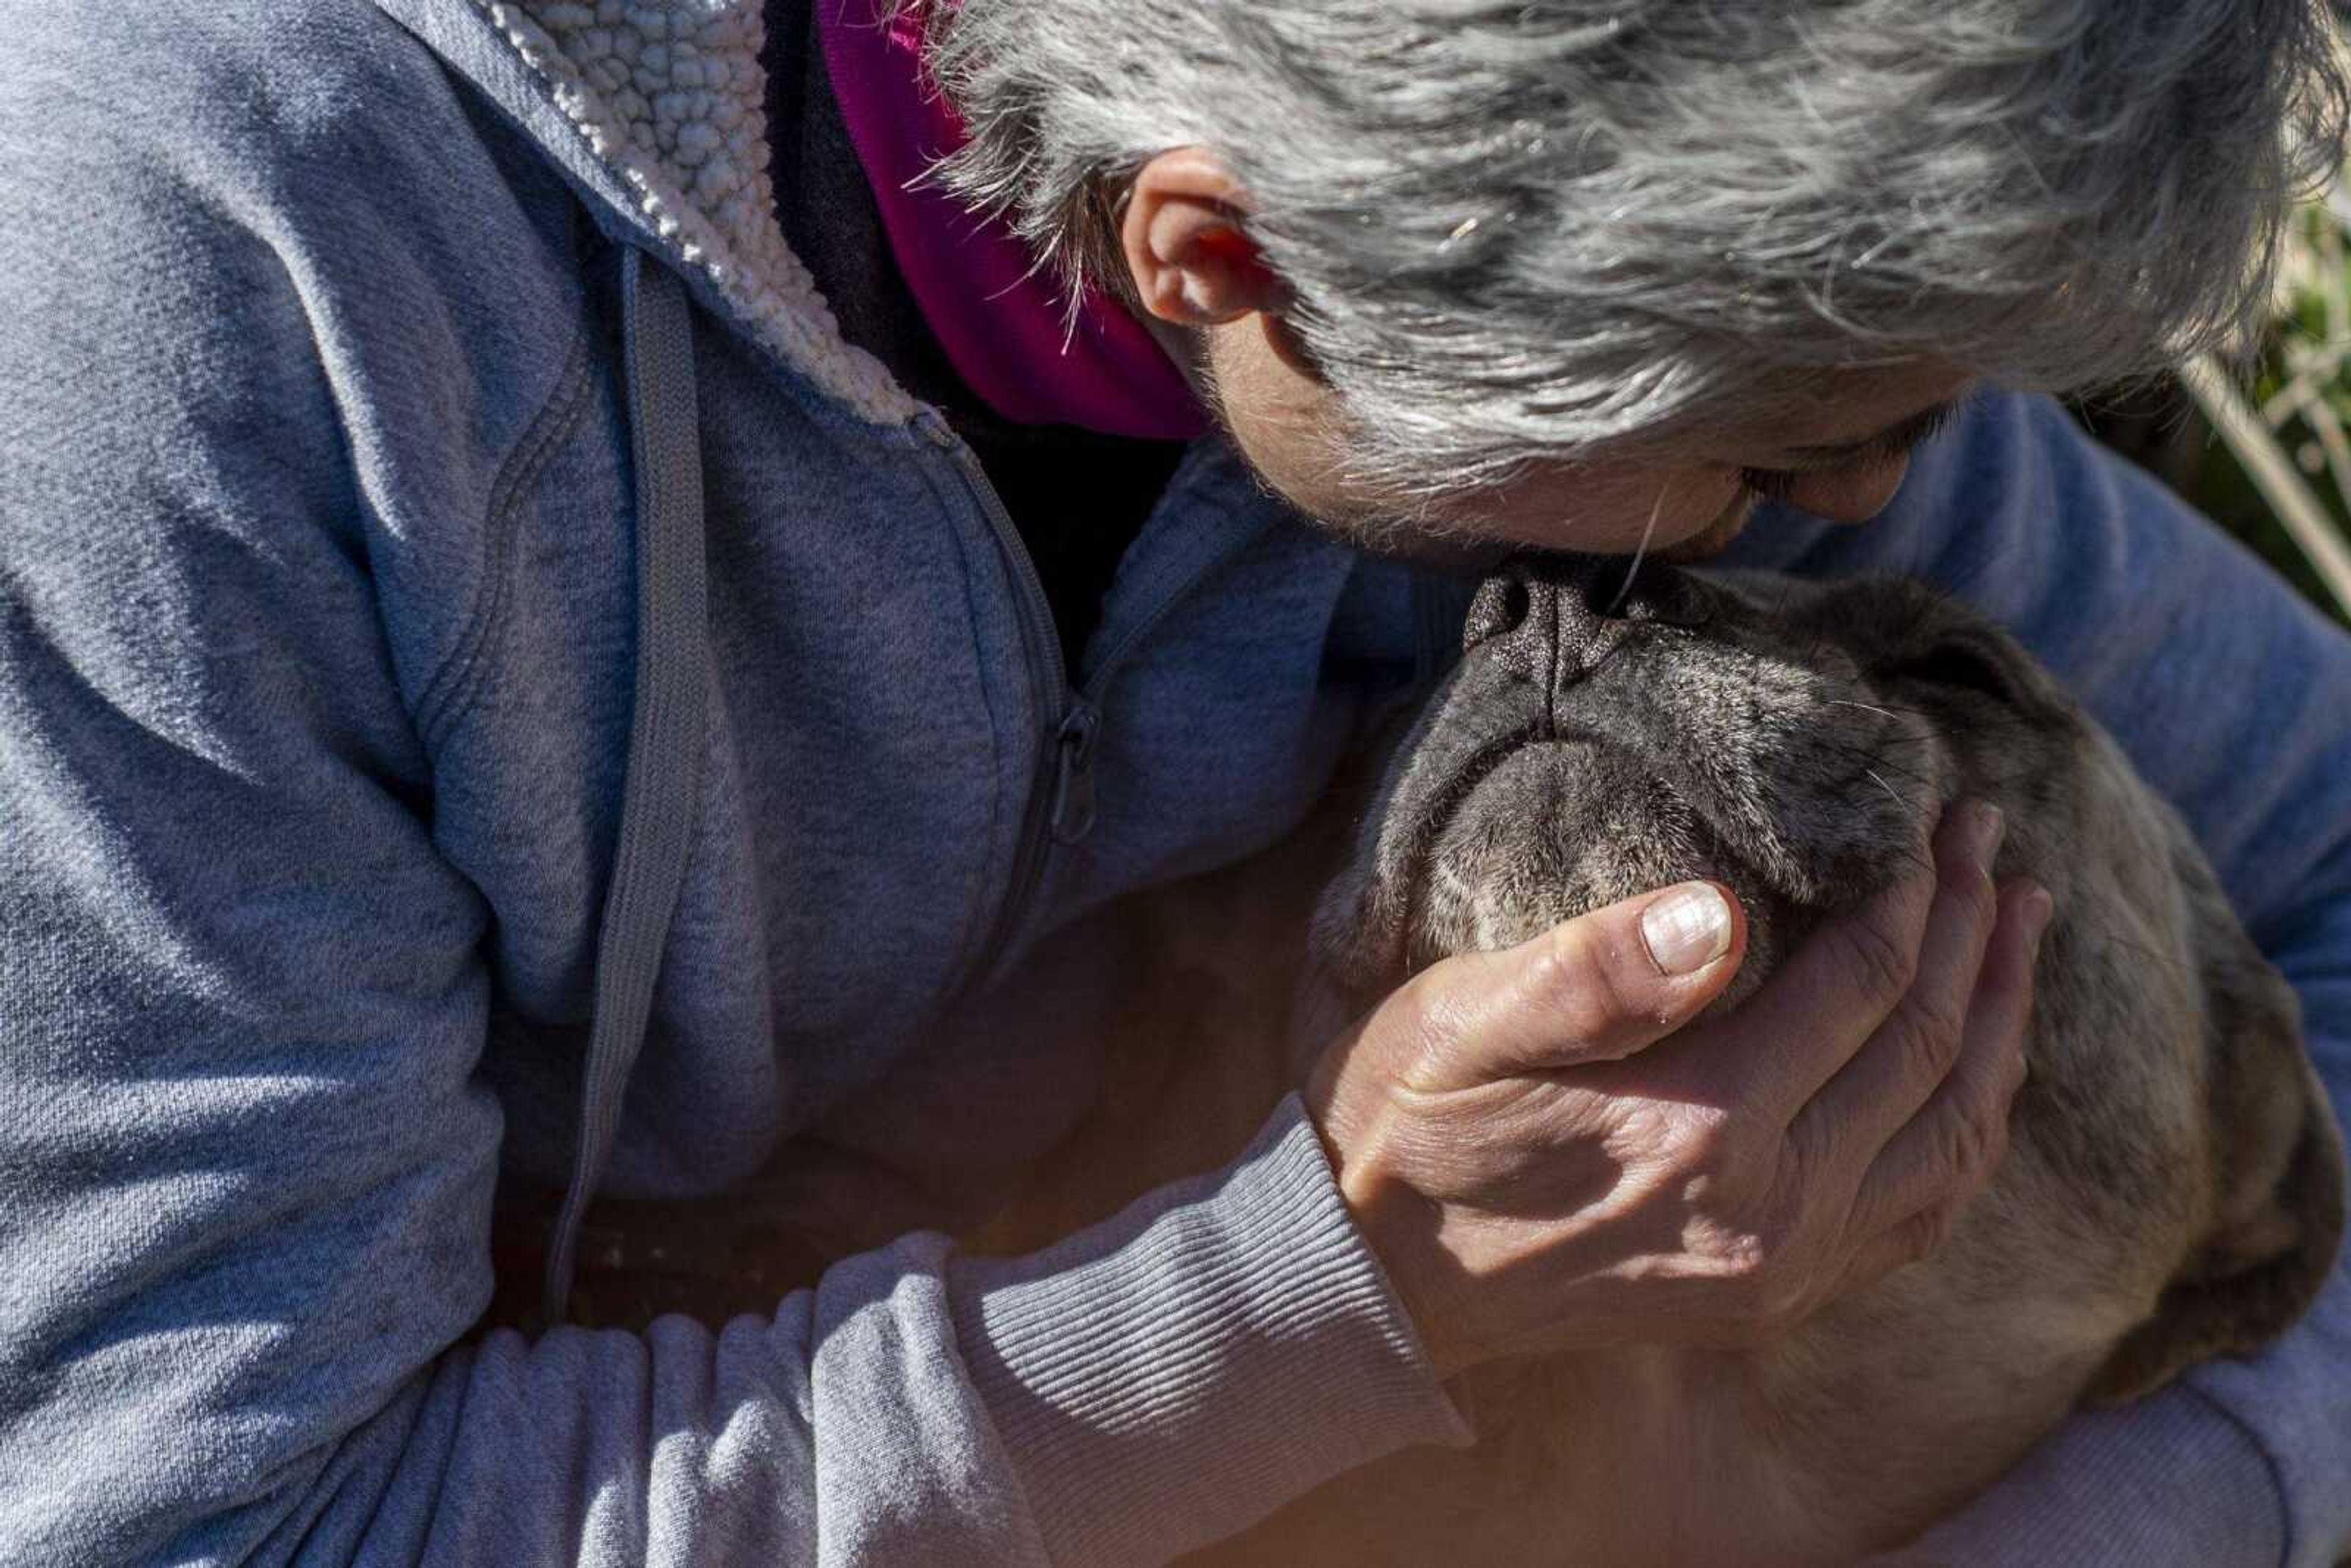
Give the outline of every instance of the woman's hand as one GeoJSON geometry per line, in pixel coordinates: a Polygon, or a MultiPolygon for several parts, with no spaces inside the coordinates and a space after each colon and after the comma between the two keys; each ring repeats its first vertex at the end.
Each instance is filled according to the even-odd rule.
{"type": "Polygon", "coordinates": [[[1325,1050],[1307,1094],[1343,1194],[1446,1375],[1501,1355],[1637,1340],[1751,1344],[1782,1333],[1839,1294],[1931,1252],[2004,1152],[2009,1103],[2022,1081],[2034,954],[2052,909],[2047,893],[2023,881],[1996,890],[1989,874],[2002,827],[1991,807],[1966,804],[1950,811],[1935,837],[1935,863],[1815,934],[1755,996],[1727,1017],[1687,1024],[1737,972],[1746,933],[1734,900],[1710,883],[1687,884],[1593,912],[1514,950],[1451,958],[1415,977],[1325,1050]]]}

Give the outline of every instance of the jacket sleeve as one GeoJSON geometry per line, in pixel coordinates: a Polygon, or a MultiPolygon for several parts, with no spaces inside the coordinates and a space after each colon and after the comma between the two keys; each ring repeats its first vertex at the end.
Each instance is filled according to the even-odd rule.
{"type": "MultiPolygon", "coordinates": [[[[1243,1525],[1319,1480],[1409,1441],[1459,1434],[1293,1100],[1238,1162],[1033,1260],[967,1265],[929,1236],[847,1261],[764,1319],[462,1342],[489,1295],[488,1223],[502,1110],[479,1074],[489,996],[484,900],[434,845],[432,762],[412,723],[379,599],[372,421],[434,418],[463,389],[413,387],[410,405],[358,407],[333,372],[336,331],[281,228],[287,182],[360,180],[331,148],[232,176],[204,160],[234,139],[214,124],[174,144],[118,139],[35,43],[6,68],[0,100],[0,1563],[1147,1563],[1243,1525]]],[[[225,76],[203,111],[258,138],[285,127],[235,124],[251,84],[225,76]]],[[[364,235],[392,281],[421,275],[398,234],[364,235]]]]}
{"type": "MultiPolygon", "coordinates": [[[[1986,393],[1957,431],[1923,451],[1889,514],[1863,531],[1788,528],[1794,549],[1766,542],[1781,517],[1759,525],[1757,545],[1812,571],[1911,571],[1976,602],[2013,628],[2112,730],[2145,777],[2185,814],[2253,937],[2300,994],[2310,1051],[2341,1118],[2351,1124],[2351,638],[2312,611],[2267,569],[2147,476],[2094,445],[2047,401],[1986,393]]],[[[1923,1558],[1956,1564],[2326,1568],[2351,1544],[2351,1253],[2302,1323],[2262,1355],[2206,1364],[2159,1395],[2116,1411],[2076,1416],[1995,1490],[1920,1542],[1923,1558]]]]}

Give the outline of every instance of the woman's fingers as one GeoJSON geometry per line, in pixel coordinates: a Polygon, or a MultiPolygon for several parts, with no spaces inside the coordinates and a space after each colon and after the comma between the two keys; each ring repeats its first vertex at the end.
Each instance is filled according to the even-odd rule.
{"type": "Polygon", "coordinates": [[[1897,1006],[1851,1060],[1821,1088],[1790,1125],[1798,1156],[1809,1170],[1841,1173],[1851,1181],[1946,1082],[1961,1055],[1965,1033],[1975,1015],[1980,976],[2001,909],[1990,871],[2005,830],[2000,814],[1991,806],[1972,803],[1960,809],[1935,842],[1938,883],[1918,957],[1916,978],[1897,1006]]]}
{"type": "MultiPolygon", "coordinates": [[[[1813,934],[1740,1010],[1750,1037],[1775,1041],[1772,1049],[1708,1067],[1707,1077],[1724,1084],[1738,1103],[1772,1111],[1783,1125],[1792,1123],[1825,1085],[1864,1050],[1922,981],[1940,983],[1922,967],[1921,950],[1944,886],[1980,879],[1990,852],[1980,849],[1990,809],[1966,802],[1949,810],[1934,836],[1935,863],[1884,890],[1850,914],[1835,918],[1813,934]]],[[[1962,989],[1972,981],[1972,970],[1958,980],[1962,989]]]]}
{"type": "Polygon", "coordinates": [[[1885,1145],[1862,1177],[1848,1226],[1849,1238],[1869,1239],[1856,1260],[1854,1284],[1926,1255],[1946,1232],[1960,1208],[1990,1180],[2005,1151],[2010,1107],[2027,1073],[2022,1046],[2031,1017],[2034,962],[2053,907],[2048,893],[2031,882],[2016,882],[2001,889],[2000,923],[1971,998],[1959,1060],[1939,1089],[1885,1145]]]}

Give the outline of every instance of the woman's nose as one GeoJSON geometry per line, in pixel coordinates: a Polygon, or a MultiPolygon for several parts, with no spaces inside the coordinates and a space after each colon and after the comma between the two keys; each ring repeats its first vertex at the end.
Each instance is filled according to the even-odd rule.
{"type": "Polygon", "coordinates": [[[1787,491],[1787,500],[1802,510],[1832,521],[1854,524],[1870,521],[1890,504],[1906,476],[1910,458],[1906,455],[1851,467],[1816,471],[1795,476],[1787,491]]]}

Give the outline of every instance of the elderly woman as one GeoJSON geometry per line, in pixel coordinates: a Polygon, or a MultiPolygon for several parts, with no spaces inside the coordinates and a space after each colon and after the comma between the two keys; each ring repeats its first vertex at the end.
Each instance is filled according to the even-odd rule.
{"type": "MultiPolygon", "coordinates": [[[[1445,661],[1461,595],[1430,559],[1506,544],[1711,552],[1809,571],[1917,570],[2013,622],[2187,810],[2306,1009],[2338,1095],[2351,1082],[2351,652],[2256,568],[2024,393],[2140,371],[2241,323],[2286,197],[2339,135],[2323,7],[2308,0],[982,0],[913,13],[852,0],[349,0],[304,5],[62,7],[18,19],[0,74],[0,255],[15,292],[0,332],[0,1559],[14,1562],[1145,1563],[1228,1534],[1334,1474],[1409,1444],[1465,1440],[1443,1375],[1531,1346],[1761,1334],[1925,1249],[1997,1156],[2047,894],[1988,880],[1997,818],[1955,809],[1931,869],[1821,934],[1737,1014],[1689,1023],[1740,963],[1738,913],[1710,886],[1660,890],[1509,952],[1438,967],[1358,1024],[1233,1164],[1033,1258],[979,1261],[946,1242],[1084,1112],[1102,1063],[1108,964],[1082,916],[1119,894],[1238,858],[1297,823],[1356,737],[1445,661]],[[545,1192],[548,1301],[564,1312],[589,1196],[687,1198],[750,1186],[809,1259],[744,1258],[768,1298],[731,1321],[469,1335],[492,1294],[492,1202],[545,1192]],[[1644,1096],[1642,1061],[1682,1043],[1837,1097],[1840,1162],[1730,1097],[1715,1118],[1644,1096]],[[1613,1206],[1561,1176],[1596,1151],[1689,1177],[1613,1206]],[[1599,1094],[1578,1065],[1628,1055],[1599,1094]]],[[[2123,1413],[2078,1421],[1924,1550],[1964,1562],[2325,1563],[2351,1533],[2351,1282],[2290,1340],[2123,1413]]]]}

